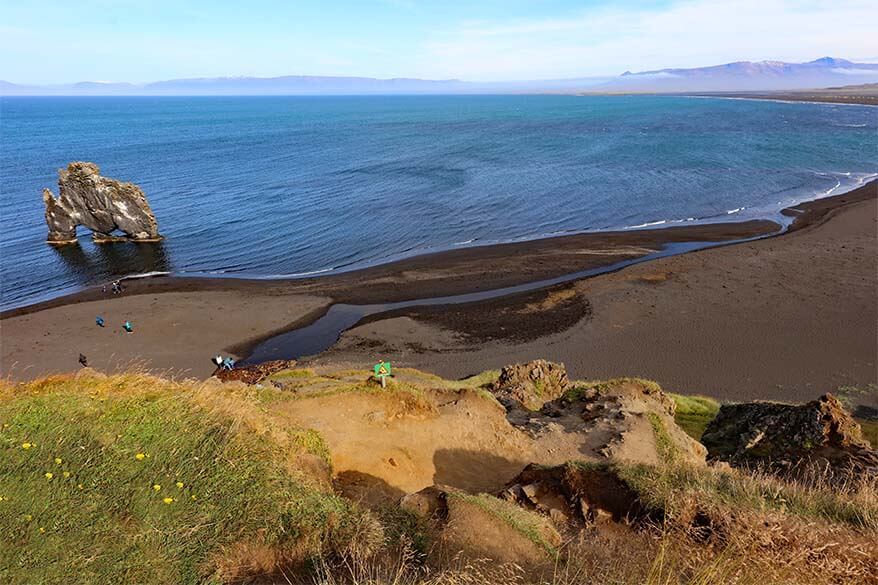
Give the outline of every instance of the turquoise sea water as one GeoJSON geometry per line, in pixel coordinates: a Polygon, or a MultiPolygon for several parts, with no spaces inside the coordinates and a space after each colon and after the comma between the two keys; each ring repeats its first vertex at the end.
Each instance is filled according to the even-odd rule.
{"type": "Polygon", "coordinates": [[[772,216],[791,203],[852,188],[878,173],[878,109],[862,106],[670,97],[487,96],[368,97],[188,97],[0,98],[0,288],[3,308],[22,305],[124,275],[154,271],[261,277],[310,274],[357,267],[440,249],[584,231],[772,216]],[[92,245],[83,228],[79,246],[55,249],[46,244],[41,188],[57,188],[57,169],[74,160],[96,161],[106,176],[139,184],[146,192],[167,241],[157,245],[92,245]]]}

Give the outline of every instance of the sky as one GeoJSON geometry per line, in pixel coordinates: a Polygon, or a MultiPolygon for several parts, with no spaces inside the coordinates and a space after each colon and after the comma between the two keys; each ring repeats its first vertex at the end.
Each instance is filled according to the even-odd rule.
{"type": "Polygon", "coordinates": [[[0,0],[0,79],[22,84],[51,84],[89,80],[139,83],[176,78],[225,76],[346,75],[482,81],[577,78],[672,67],[695,67],[741,60],[809,61],[824,55],[878,63],[878,3],[874,0],[643,0],[639,1],[567,0],[361,0],[357,1],[233,0],[0,0]]]}

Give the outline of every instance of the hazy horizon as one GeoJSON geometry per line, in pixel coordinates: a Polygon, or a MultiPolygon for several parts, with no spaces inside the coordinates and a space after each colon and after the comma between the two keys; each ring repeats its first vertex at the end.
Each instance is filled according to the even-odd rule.
{"type": "Polygon", "coordinates": [[[654,0],[624,2],[553,0],[537,3],[515,0],[472,3],[457,1],[434,3],[411,0],[374,0],[370,2],[295,3],[261,0],[243,6],[231,1],[178,3],[167,0],[145,3],[128,0],[85,0],[74,5],[58,0],[45,0],[3,7],[4,24],[0,26],[0,79],[22,85],[61,85],[86,81],[141,84],[163,80],[221,77],[339,76],[504,82],[619,76],[622,72],[709,66],[728,62],[773,60],[802,63],[828,54],[859,62],[878,62],[871,26],[878,18],[874,3],[850,0],[829,5],[781,0],[749,0],[733,5],[718,5],[707,0],[654,0]]]}

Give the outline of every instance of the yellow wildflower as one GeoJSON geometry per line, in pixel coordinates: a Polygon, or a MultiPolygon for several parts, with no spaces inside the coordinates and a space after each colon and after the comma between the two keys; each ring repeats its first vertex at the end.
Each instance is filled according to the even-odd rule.
{"type": "Polygon", "coordinates": [[[145,458],[145,454],[143,453],[137,453],[134,457],[138,460],[142,460],[145,458]]]}
{"type": "Polygon", "coordinates": [[[50,480],[54,477],[53,473],[49,472],[47,472],[46,474],[45,472],[45,477],[50,480]]]}
{"type": "Polygon", "coordinates": [[[174,502],[174,499],[170,497],[165,497],[162,501],[166,504],[170,504],[174,502]]]}
{"type": "Polygon", "coordinates": [[[55,463],[60,465],[62,463],[62,459],[57,457],[54,459],[55,463]]]}
{"type": "Polygon", "coordinates": [[[194,494],[192,495],[191,496],[191,500],[196,500],[196,496],[194,494]]]}
{"type": "Polygon", "coordinates": [[[69,478],[71,475],[72,474],[68,471],[64,471],[63,474],[63,475],[65,478],[69,478]]]}
{"type": "Polygon", "coordinates": [[[27,521],[31,521],[33,517],[29,514],[26,514],[24,517],[25,520],[27,521]]]}
{"type": "Polygon", "coordinates": [[[31,448],[33,445],[33,444],[29,442],[26,442],[22,443],[21,447],[26,450],[31,448]]]}
{"type": "Polygon", "coordinates": [[[159,491],[161,490],[161,486],[159,484],[155,484],[152,486],[154,490],[158,492],[159,491]]]}
{"type": "Polygon", "coordinates": [[[82,490],[83,488],[83,483],[82,485],[81,483],[77,485],[78,489],[82,490]]]}
{"type": "Polygon", "coordinates": [[[45,529],[42,527],[40,527],[39,530],[40,533],[45,533],[45,529]]]}
{"type": "Polygon", "coordinates": [[[179,489],[182,489],[184,487],[184,483],[180,481],[178,481],[177,480],[176,485],[179,489]]]}

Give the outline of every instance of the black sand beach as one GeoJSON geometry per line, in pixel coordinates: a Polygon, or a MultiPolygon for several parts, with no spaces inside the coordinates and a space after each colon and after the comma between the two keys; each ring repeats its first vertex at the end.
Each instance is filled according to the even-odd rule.
{"type": "MultiPolygon", "coordinates": [[[[849,193],[796,206],[792,228],[784,235],[651,261],[624,270],[544,290],[471,304],[406,310],[372,317],[342,336],[338,345],[316,359],[366,365],[378,356],[448,376],[461,376],[519,359],[543,357],[565,361],[575,377],[637,375],[655,378],[673,389],[730,398],[806,399],[840,385],[865,385],[876,382],[876,297],[878,293],[876,226],[876,181],[849,193]]],[[[260,339],[314,321],[334,302],[360,304],[434,297],[481,291],[547,279],[642,256],[671,242],[720,242],[773,234],[780,226],[770,221],[746,222],[580,235],[436,253],[349,273],[304,280],[274,281],[163,277],[130,281],[125,296],[110,297],[94,289],[2,314],[2,375],[20,380],[75,369],[79,352],[88,356],[90,364],[105,371],[140,363],[141,367],[200,378],[211,373],[210,356],[223,351],[242,357],[260,339]],[[133,335],[121,335],[114,322],[129,318],[136,324],[133,335]],[[114,330],[98,330],[93,321],[98,313],[114,323],[114,330]]]]}

